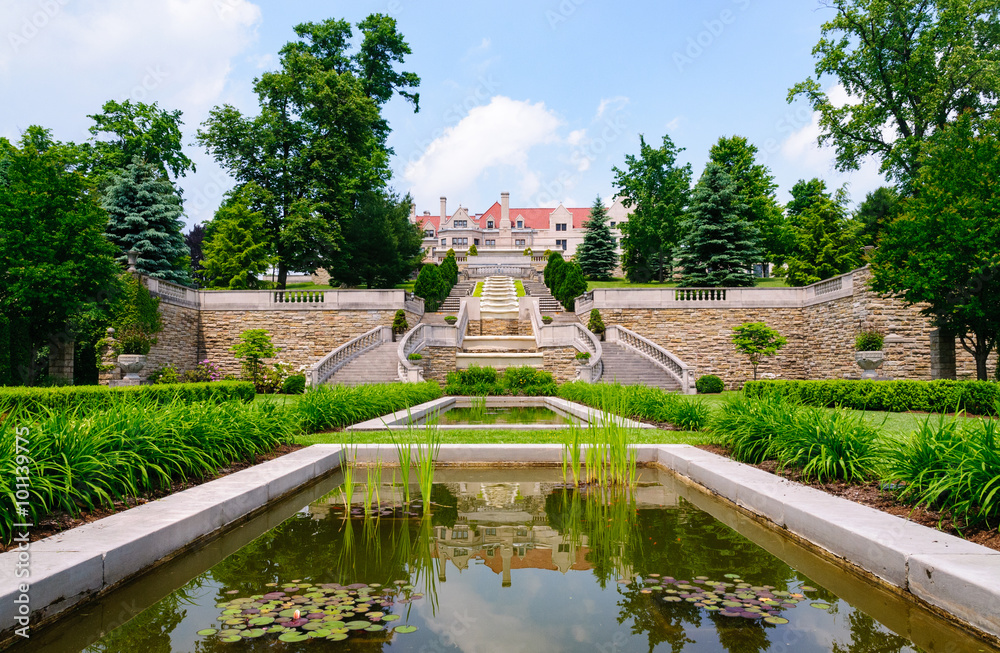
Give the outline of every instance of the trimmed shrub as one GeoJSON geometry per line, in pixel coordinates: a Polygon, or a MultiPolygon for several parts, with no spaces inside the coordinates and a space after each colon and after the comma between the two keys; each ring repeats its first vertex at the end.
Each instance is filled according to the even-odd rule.
{"type": "Polygon", "coordinates": [[[606,328],[599,310],[595,308],[592,309],[590,314],[587,328],[593,333],[599,335],[606,332],[606,328]]]}
{"type": "Polygon", "coordinates": [[[996,402],[1000,399],[1000,384],[980,381],[904,381],[842,380],[817,381],[764,380],[745,383],[744,391],[748,396],[759,397],[778,394],[800,404],[823,407],[840,407],[861,410],[897,412],[915,411],[941,413],[963,410],[973,415],[996,415],[996,402]]]}
{"type": "Polygon", "coordinates": [[[490,367],[471,366],[468,370],[455,371],[448,374],[445,394],[457,396],[554,396],[557,392],[557,386],[551,373],[529,367],[516,367],[506,369],[502,375],[490,367]]]}
{"type": "Polygon", "coordinates": [[[304,393],[306,388],[306,378],[304,374],[293,374],[284,379],[281,388],[281,394],[290,395],[299,395],[304,393]]]}
{"type": "Polygon", "coordinates": [[[406,316],[405,310],[401,309],[396,311],[393,319],[392,328],[393,333],[400,335],[406,333],[409,329],[409,325],[406,316]]]}
{"type": "Polygon", "coordinates": [[[423,360],[423,356],[421,354],[417,353],[412,353],[407,356],[408,360],[413,361],[418,361],[423,360]]]}
{"type": "Polygon", "coordinates": [[[215,382],[211,383],[191,383],[168,385],[154,385],[112,388],[101,386],[72,386],[49,388],[0,388],[0,414],[17,409],[33,414],[51,411],[81,410],[86,412],[105,409],[125,404],[144,404],[150,402],[157,405],[164,405],[177,402],[186,403],[204,402],[221,403],[233,401],[252,402],[256,394],[254,384],[247,382],[215,382]]]}
{"type": "Polygon", "coordinates": [[[713,375],[705,375],[696,380],[696,389],[699,394],[717,394],[722,392],[726,389],[724,383],[720,377],[713,375]]]}

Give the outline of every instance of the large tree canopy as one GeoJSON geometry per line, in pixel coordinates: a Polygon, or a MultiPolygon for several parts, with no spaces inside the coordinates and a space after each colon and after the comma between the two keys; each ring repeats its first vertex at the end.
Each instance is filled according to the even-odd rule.
{"type": "MultiPolygon", "coordinates": [[[[113,260],[114,246],[103,237],[106,215],[99,205],[93,184],[78,170],[82,162],[78,148],[52,141],[49,132],[38,127],[30,127],[16,147],[5,139],[0,139],[0,321],[11,327],[17,324],[28,325],[24,333],[29,355],[21,357],[26,370],[13,370],[13,379],[0,379],[0,384],[13,380],[32,382],[35,353],[61,334],[73,338],[72,319],[87,307],[105,299],[112,291],[117,270],[113,260]]],[[[15,354],[12,343],[0,343],[0,355],[15,354]]]]}
{"type": "Polygon", "coordinates": [[[181,110],[169,111],[160,109],[156,103],[150,104],[110,101],[103,106],[101,113],[88,116],[95,123],[88,129],[93,136],[94,166],[99,175],[106,177],[127,167],[136,157],[155,166],[163,176],[184,176],[188,170],[195,171],[195,165],[183,152],[181,110]]]}
{"type": "Polygon", "coordinates": [[[939,326],[959,337],[964,348],[975,357],[979,380],[988,380],[987,358],[995,348],[1000,331],[1000,186],[1000,116],[983,122],[969,112],[936,135],[929,147],[914,188],[916,194],[904,204],[904,213],[890,224],[875,254],[872,265],[874,291],[899,293],[907,303],[926,303],[925,313],[939,326]]]}
{"type": "Polygon", "coordinates": [[[253,182],[264,191],[262,210],[277,260],[279,286],[283,287],[289,269],[310,270],[323,266],[334,270],[343,240],[342,227],[366,193],[383,190],[390,176],[388,161],[391,151],[385,143],[390,129],[381,112],[383,105],[397,92],[417,107],[418,96],[410,91],[420,83],[413,73],[397,73],[394,68],[411,50],[396,30],[395,19],[376,13],[358,25],[363,35],[358,53],[349,53],[353,29],[348,22],[335,20],[302,24],[294,28],[299,39],[282,47],[280,70],[264,74],[255,84],[261,111],[256,117],[246,117],[230,105],[215,108],[197,138],[240,185],[253,182]]]}
{"type": "Polygon", "coordinates": [[[680,165],[676,159],[683,149],[676,146],[669,136],[664,136],[660,148],[648,145],[641,134],[639,156],[626,155],[626,170],[614,168],[617,193],[625,207],[634,209],[628,220],[622,224],[622,266],[628,279],[633,282],[645,282],[655,278],[662,281],[672,273],[673,260],[680,235],[679,228],[687,205],[692,177],[691,164],[680,165]]]}
{"type": "MultiPolygon", "coordinates": [[[[423,235],[419,228],[409,220],[412,200],[408,195],[404,198],[373,192],[361,198],[357,209],[350,217],[344,227],[345,242],[342,254],[338,259],[338,267],[330,272],[339,280],[352,285],[366,284],[368,288],[392,288],[404,281],[418,266],[423,255],[422,244],[423,235]]],[[[449,286],[454,285],[456,279],[448,279],[449,286]]],[[[453,271],[456,278],[458,270],[456,265],[453,271]]],[[[456,260],[451,256],[452,265],[456,260]]]]}
{"type": "Polygon", "coordinates": [[[875,156],[881,163],[881,170],[907,190],[920,169],[920,150],[926,140],[965,110],[982,117],[996,108],[1000,91],[1000,3],[995,0],[826,0],[825,4],[837,14],[822,27],[822,38],[813,50],[816,76],[796,85],[789,92],[788,101],[804,96],[820,115],[821,143],[835,146],[839,170],[856,170],[866,157],[875,156]],[[821,85],[822,78],[835,78],[848,95],[847,103],[835,103],[821,85]]]}

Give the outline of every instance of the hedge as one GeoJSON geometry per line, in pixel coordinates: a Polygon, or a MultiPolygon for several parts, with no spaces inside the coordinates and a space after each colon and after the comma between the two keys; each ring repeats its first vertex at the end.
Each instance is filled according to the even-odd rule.
{"type": "Polygon", "coordinates": [[[216,403],[231,401],[253,402],[256,392],[252,382],[221,382],[136,386],[113,388],[102,386],[69,386],[45,388],[12,387],[0,389],[0,413],[17,408],[32,413],[53,410],[81,409],[87,411],[104,409],[125,403],[152,402],[163,405],[178,402],[188,403],[208,401],[216,403]]]}
{"type": "Polygon", "coordinates": [[[840,407],[861,410],[896,412],[916,411],[934,413],[949,413],[959,410],[976,415],[995,415],[1000,407],[1000,384],[994,382],[941,380],[935,381],[908,381],[838,380],[818,381],[765,380],[747,382],[743,388],[748,397],[762,397],[776,394],[805,405],[825,407],[840,407]]]}

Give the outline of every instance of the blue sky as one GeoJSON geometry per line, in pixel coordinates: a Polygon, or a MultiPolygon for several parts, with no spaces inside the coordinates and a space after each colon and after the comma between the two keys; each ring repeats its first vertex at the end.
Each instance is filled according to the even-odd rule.
{"type": "MultiPolygon", "coordinates": [[[[414,194],[419,210],[438,212],[439,196],[448,196],[450,213],[460,204],[481,213],[508,190],[515,207],[568,205],[589,206],[598,194],[607,199],[614,193],[612,166],[622,166],[626,154],[638,152],[639,134],[657,144],[665,133],[686,150],[682,155],[699,175],[711,146],[721,135],[748,136],[777,177],[781,202],[797,179],[820,176],[832,187],[848,182],[854,201],[883,183],[873,162],[849,176],[834,172],[832,151],[817,148],[817,121],[807,105],[786,103],[787,89],[813,72],[811,50],[831,12],[813,0],[741,0],[633,2],[608,3],[595,0],[517,0],[499,3],[393,0],[343,2],[291,0],[0,0],[0,135],[14,139],[31,123],[51,128],[59,140],[85,141],[89,119],[107,99],[157,101],[163,107],[185,111],[187,153],[198,163],[198,173],[182,178],[189,224],[210,219],[231,181],[194,142],[193,134],[213,106],[228,102],[254,114],[253,77],[277,66],[277,50],[294,36],[291,27],[300,22],[342,17],[356,23],[374,11],[393,15],[414,52],[403,67],[422,76],[420,113],[398,98],[389,104],[395,190],[414,194]]],[[[836,80],[821,80],[837,96],[836,80]]]]}

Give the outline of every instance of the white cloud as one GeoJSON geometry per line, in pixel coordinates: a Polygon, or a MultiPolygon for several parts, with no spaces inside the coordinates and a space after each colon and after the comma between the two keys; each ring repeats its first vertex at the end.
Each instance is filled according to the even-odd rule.
{"type": "Polygon", "coordinates": [[[624,96],[614,96],[616,97],[602,99],[599,105],[595,119],[596,120],[602,119],[609,108],[612,108],[616,110],[621,110],[630,102],[629,98],[624,96]]]}
{"type": "Polygon", "coordinates": [[[515,169],[520,175],[522,188],[536,186],[536,178],[527,166],[529,152],[539,145],[559,142],[557,131],[563,123],[561,119],[541,102],[536,104],[495,95],[488,105],[473,108],[458,124],[445,130],[444,134],[430,144],[420,158],[406,167],[404,177],[416,197],[434,197],[441,195],[458,198],[472,191],[478,179],[493,169],[515,169]]]}
{"type": "Polygon", "coordinates": [[[587,129],[580,129],[571,132],[567,139],[567,143],[572,146],[578,146],[583,142],[586,137],[587,133],[587,129]]]}

